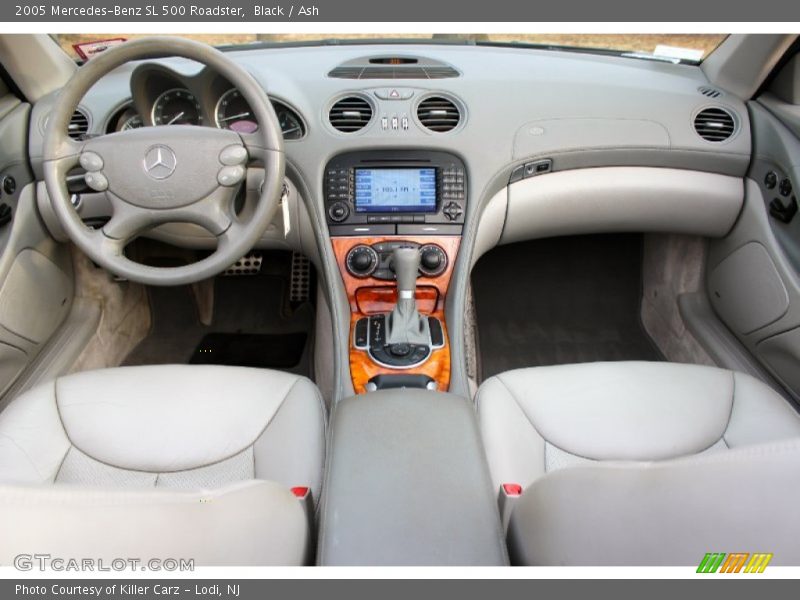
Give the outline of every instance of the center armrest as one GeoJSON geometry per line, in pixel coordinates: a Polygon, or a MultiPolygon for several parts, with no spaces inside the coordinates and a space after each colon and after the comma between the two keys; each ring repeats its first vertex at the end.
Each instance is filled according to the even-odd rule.
{"type": "Polygon", "coordinates": [[[335,407],[332,419],[332,433],[321,510],[318,562],[322,565],[507,565],[507,555],[498,512],[473,406],[467,399],[455,395],[414,389],[391,389],[344,399],[335,407]]]}

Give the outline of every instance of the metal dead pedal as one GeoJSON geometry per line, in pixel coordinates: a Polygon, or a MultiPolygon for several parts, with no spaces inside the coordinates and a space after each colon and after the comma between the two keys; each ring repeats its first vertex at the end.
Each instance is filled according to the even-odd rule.
{"type": "Polygon", "coordinates": [[[263,258],[260,252],[251,252],[238,260],[238,261],[226,269],[222,274],[222,276],[232,276],[257,275],[261,270],[263,258]]]}
{"type": "Polygon", "coordinates": [[[305,255],[295,252],[292,253],[291,267],[290,290],[290,302],[295,303],[302,303],[308,301],[310,294],[310,271],[311,267],[309,259],[305,255]]]}

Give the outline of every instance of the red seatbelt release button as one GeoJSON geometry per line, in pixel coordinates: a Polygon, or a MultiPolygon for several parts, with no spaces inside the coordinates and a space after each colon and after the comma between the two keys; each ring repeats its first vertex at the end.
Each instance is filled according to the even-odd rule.
{"type": "Polygon", "coordinates": [[[310,488],[305,486],[297,486],[291,488],[291,492],[297,497],[301,499],[305,499],[310,493],[310,488]]]}

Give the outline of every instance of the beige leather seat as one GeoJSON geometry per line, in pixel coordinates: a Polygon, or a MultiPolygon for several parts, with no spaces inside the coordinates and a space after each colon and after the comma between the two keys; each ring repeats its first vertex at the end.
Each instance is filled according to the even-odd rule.
{"type": "Polygon", "coordinates": [[[286,373],[244,368],[207,366],[145,366],[86,372],[64,377],[30,391],[15,399],[0,415],[0,563],[10,564],[11,557],[22,552],[62,552],[61,556],[164,556],[195,558],[198,564],[300,564],[308,557],[308,521],[300,501],[289,490],[293,487],[309,487],[314,498],[319,498],[325,446],[325,416],[321,395],[310,380],[286,373]]]}
{"type": "Polygon", "coordinates": [[[696,565],[706,552],[775,552],[774,564],[800,564],[800,547],[795,540],[800,524],[796,504],[800,494],[800,417],[788,402],[767,386],[748,375],[702,366],[664,363],[624,362],[569,365],[515,370],[490,378],[480,387],[476,401],[494,489],[505,483],[518,483],[525,491],[512,508],[508,534],[512,561],[524,564],[603,564],[696,565]]]}

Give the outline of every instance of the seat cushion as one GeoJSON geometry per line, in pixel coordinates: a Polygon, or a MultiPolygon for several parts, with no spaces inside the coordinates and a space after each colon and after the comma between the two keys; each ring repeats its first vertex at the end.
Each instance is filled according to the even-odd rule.
{"type": "Polygon", "coordinates": [[[208,489],[247,479],[265,479],[288,486],[310,486],[315,498],[319,498],[325,445],[325,422],[323,401],[316,387],[308,379],[283,372],[235,367],[170,365],[119,368],[77,373],[40,386],[16,398],[0,415],[0,484],[67,483],[94,486],[208,489]]]}
{"type": "Polygon", "coordinates": [[[722,452],[649,463],[598,463],[553,472],[534,482],[514,504],[508,529],[509,552],[514,565],[578,565],[587,566],[618,565],[697,566],[708,552],[751,553],[744,564],[752,560],[752,553],[771,553],[770,565],[800,566],[800,544],[797,539],[800,523],[797,499],[800,494],[800,439],[741,447],[722,452]]]}
{"type": "Polygon", "coordinates": [[[308,562],[311,544],[307,517],[296,497],[284,486],[274,482],[250,480],[205,491],[150,489],[128,489],[62,486],[0,486],[0,564],[9,565],[19,553],[45,553],[66,561],[90,558],[109,564],[123,557],[134,557],[146,566],[151,559],[193,560],[196,566],[302,565],[308,562]]]}
{"type": "Polygon", "coordinates": [[[480,422],[495,490],[503,483],[518,483],[525,488],[548,472],[564,467],[591,464],[596,461],[659,461],[800,436],[800,418],[782,397],[764,384],[745,374],[704,366],[668,363],[630,362],[608,362],[533,368],[510,371],[488,379],[479,389],[477,399],[480,422]]]}

